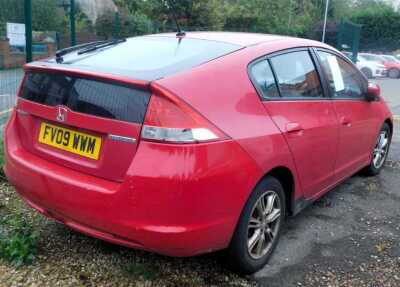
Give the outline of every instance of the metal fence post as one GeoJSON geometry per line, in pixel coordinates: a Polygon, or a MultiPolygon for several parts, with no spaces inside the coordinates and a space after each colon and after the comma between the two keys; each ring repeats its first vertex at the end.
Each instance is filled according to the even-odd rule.
{"type": "Polygon", "coordinates": [[[71,46],[75,46],[76,44],[76,35],[75,18],[75,0],[70,0],[70,22],[71,42],[71,46]]]}
{"type": "Polygon", "coordinates": [[[60,34],[61,33],[57,32],[55,33],[56,39],[57,50],[60,50],[61,49],[60,34]]]}
{"type": "Polygon", "coordinates": [[[118,11],[116,12],[115,13],[114,33],[114,37],[115,39],[119,38],[120,34],[121,26],[120,19],[120,15],[118,11]]]}
{"type": "Polygon", "coordinates": [[[32,62],[32,0],[25,0],[24,3],[24,7],[25,27],[26,47],[25,46],[26,54],[26,63],[28,63],[32,62]]]}

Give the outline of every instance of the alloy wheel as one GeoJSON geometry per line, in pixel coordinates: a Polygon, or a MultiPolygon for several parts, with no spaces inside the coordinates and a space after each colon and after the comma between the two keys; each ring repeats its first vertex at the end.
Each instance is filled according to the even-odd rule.
{"type": "Polygon", "coordinates": [[[389,132],[386,130],[382,130],[379,135],[373,154],[373,164],[376,169],[377,169],[381,168],[385,161],[388,152],[390,137],[389,132]]]}
{"type": "Polygon", "coordinates": [[[266,191],[257,201],[253,207],[250,217],[247,230],[247,238],[248,254],[254,259],[259,259],[268,253],[272,246],[274,241],[278,234],[280,225],[282,209],[281,211],[281,201],[278,195],[275,191],[266,191]]]}

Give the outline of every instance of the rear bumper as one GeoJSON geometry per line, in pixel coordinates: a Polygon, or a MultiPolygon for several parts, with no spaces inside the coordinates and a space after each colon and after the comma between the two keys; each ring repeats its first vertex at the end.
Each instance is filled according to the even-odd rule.
{"type": "Polygon", "coordinates": [[[142,142],[123,183],[113,182],[79,172],[42,159],[26,151],[21,147],[15,123],[15,117],[12,117],[5,130],[5,141],[6,159],[5,172],[9,180],[28,204],[43,214],[83,233],[118,244],[171,256],[190,256],[225,248],[228,245],[243,206],[259,175],[259,170],[245,152],[234,141],[229,141],[205,145],[179,146],[142,142]]]}

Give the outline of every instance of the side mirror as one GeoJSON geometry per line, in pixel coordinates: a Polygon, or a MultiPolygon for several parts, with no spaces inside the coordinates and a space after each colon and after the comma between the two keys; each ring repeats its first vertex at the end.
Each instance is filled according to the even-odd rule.
{"type": "Polygon", "coordinates": [[[370,102],[378,100],[380,96],[381,92],[380,86],[379,85],[375,83],[369,82],[368,85],[367,91],[365,97],[366,100],[370,102]]]}

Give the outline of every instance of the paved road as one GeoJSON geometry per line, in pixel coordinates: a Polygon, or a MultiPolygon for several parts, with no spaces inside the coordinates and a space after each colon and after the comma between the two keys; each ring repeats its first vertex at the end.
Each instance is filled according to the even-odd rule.
{"type": "Polygon", "coordinates": [[[400,116],[400,79],[378,79],[380,80],[375,80],[381,87],[382,95],[390,107],[394,115],[400,116]]]}

